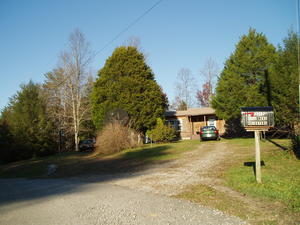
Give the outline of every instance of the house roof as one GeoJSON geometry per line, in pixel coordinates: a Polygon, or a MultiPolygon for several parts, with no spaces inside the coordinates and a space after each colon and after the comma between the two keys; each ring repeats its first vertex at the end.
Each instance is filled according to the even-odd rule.
{"type": "Polygon", "coordinates": [[[174,111],[166,111],[165,115],[170,117],[171,116],[191,116],[204,115],[208,115],[215,114],[215,110],[213,108],[207,107],[205,108],[190,108],[186,110],[174,111]]]}

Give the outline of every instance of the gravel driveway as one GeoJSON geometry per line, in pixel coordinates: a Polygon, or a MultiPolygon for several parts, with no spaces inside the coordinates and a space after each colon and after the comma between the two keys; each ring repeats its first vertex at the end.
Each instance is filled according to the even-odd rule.
{"type": "Polygon", "coordinates": [[[162,194],[168,196],[172,196],[180,193],[185,190],[186,187],[194,184],[205,183],[210,180],[207,175],[211,169],[218,165],[221,161],[226,160],[226,157],[232,157],[232,152],[229,146],[224,142],[204,142],[196,149],[182,154],[180,158],[172,161],[168,163],[153,167],[145,171],[140,172],[140,173],[124,174],[120,177],[112,180],[111,183],[118,185],[148,192],[162,194]]]}
{"type": "MultiPolygon", "coordinates": [[[[160,167],[153,168],[146,171],[141,174],[137,174],[114,177],[105,182],[101,177],[58,179],[0,179],[0,224],[3,225],[48,225],[63,224],[86,225],[95,224],[104,225],[108,224],[115,225],[133,225],[137,224],[142,225],[153,224],[157,225],[170,224],[179,225],[192,224],[246,224],[238,218],[226,215],[218,211],[204,207],[185,201],[169,197],[168,195],[174,194],[178,188],[195,182],[200,179],[199,170],[203,171],[211,165],[210,161],[213,153],[203,154],[203,157],[196,157],[201,149],[191,152],[181,159],[160,167]],[[193,156],[194,160],[188,162],[189,156],[193,156]],[[195,179],[192,175],[199,174],[195,179]],[[197,166],[198,163],[202,164],[197,166]]],[[[222,153],[214,157],[216,161],[222,159],[222,153]]],[[[222,147],[218,143],[216,147],[222,147]]]]}

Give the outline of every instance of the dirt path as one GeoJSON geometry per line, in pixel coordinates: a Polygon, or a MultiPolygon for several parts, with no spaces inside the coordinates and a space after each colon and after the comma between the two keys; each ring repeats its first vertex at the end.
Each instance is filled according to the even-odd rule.
{"type": "Polygon", "coordinates": [[[149,169],[138,174],[134,173],[130,175],[126,174],[126,176],[114,179],[111,183],[121,186],[132,188],[132,189],[145,191],[153,193],[157,193],[169,196],[178,194],[184,190],[187,186],[201,183],[205,184],[213,182],[206,174],[210,171],[222,161],[229,157],[232,153],[226,143],[222,142],[207,142],[201,145],[196,149],[183,154],[181,158],[166,164],[149,169]]]}

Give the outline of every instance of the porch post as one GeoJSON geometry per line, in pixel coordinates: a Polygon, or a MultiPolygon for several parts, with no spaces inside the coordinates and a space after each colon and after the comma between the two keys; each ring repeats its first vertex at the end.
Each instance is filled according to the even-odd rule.
{"type": "Polygon", "coordinates": [[[192,137],[194,134],[194,129],[193,120],[191,116],[191,120],[192,132],[192,137]]]}
{"type": "Polygon", "coordinates": [[[191,116],[188,116],[190,125],[190,140],[192,140],[193,131],[192,130],[192,120],[191,116]]]}

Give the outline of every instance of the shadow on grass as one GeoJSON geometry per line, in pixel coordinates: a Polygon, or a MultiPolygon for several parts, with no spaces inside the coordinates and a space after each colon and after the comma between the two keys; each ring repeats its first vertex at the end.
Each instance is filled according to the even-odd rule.
{"type": "MultiPolygon", "coordinates": [[[[75,176],[88,174],[89,175],[96,175],[118,174],[132,172],[139,172],[145,170],[152,166],[153,162],[162,164],[167,162],[167,160],[155,160],[158,159],[162,159],[169,154],[167,150],[171,147],[167,145],[161,145],[163,146],[150,147],[122,153],[119,157],[110,159],[97,159],[97,158],[85,161],[86,162],[80,162],[76,164],[77,169],[75,175],[73,170],[67,172],[65,169],[64,174],[58,175],[58,177],[75,176]]],[[[73,167],[68,165],[68,169],[73,167]]]]}
{"type": "Polygon", "coordinates": [[[267,139],[268,141],[281,149],[285,151],[289,149],[288,148],[279,144],[274,141],[270,139],[267,139]]]}
{"type": "Polygon", "coordinates": [[[15,164],[11,171],[2,171],[1,177],[9,179],[0,179],[0,208],[10,202],[21,202],[31,200],[41,199],[49,196],[65,194],[82,191],[92,183],[100,183],[117,179],[138,176],[150,167],[155,161],[155,164],[163,164],[169,161],[162,158],[170,153],[166,152],[171,147],[167,145],[160,145],[155,147],[148,147],[139,150],[126,152],[117,157],[100,159],[96,157],[86,157],[83,155],[74,154],[76,157],[60,162],[57,158],[53,157],[48,160],[39,160],[29,163],[28,167],[24,164],[15,164]],[[58,168],[55,175],[48,177],[45,175],[47,166],[53,162],[58,164],[58,168]],[[14,177],[27,176],[34,179],[10,179],[14,177]],[[65,178],[63,179],[43,179],[45,178],[65,178]]]}
{"type": "Polygon", "coordinates": [[[171,148],[166,145],[161,145],[163,146],[152,147],[144,148],[141,150],[132,151],[124,153],[123,157],[121,158],[126,159],[135,160],[135,159],[139,160],[143,160],[150,161],[157,159],[155,158],[160,158],[169,154],[164,151],[169,150],[167,149],[171,148]]]}
{"type": "MultiPolygon", "coordinates": [[[[244,162],[244,166],[248,167],[252,167],[253,169],[254,176],[256,176],[256,162],[244,162]]],[[[263,161],[260,162],[261,166],[265,166],[265,162],[263,161]]]]}
{"type": "Polygon", "coordinates": [[[235,137],[221,136],[221,137],[226,140],[246,140],[253,139],[254,138],[253,134],[252,136],[250,135],[248,136],[239,137],[235,137]]]}

